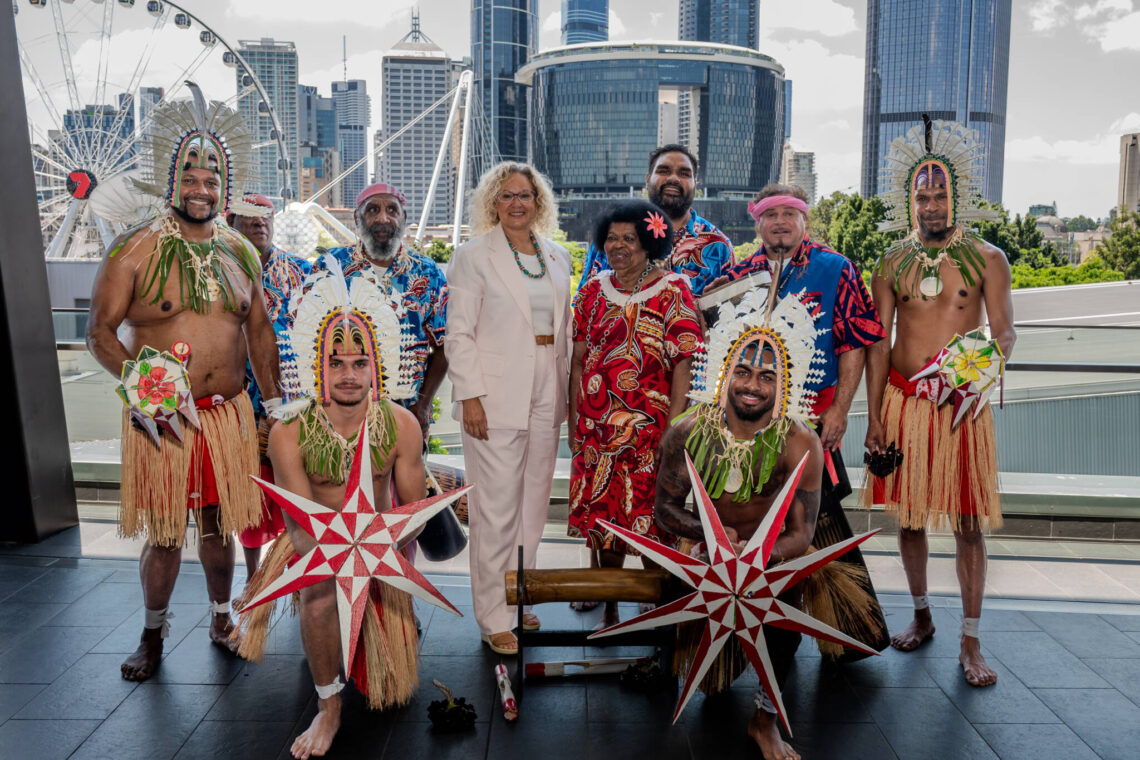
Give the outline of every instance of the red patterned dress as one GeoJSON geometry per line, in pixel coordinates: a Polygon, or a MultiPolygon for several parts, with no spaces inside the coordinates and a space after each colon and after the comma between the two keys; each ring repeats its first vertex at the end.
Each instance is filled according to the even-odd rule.
{"type": "Polygon", "coordinates": [[[700,329],[693,296],[685,277],[670,272],[634,296],[618,291],[612,271],[601,272],[578,291],[574,313],[574,341],[587,343],[579,388],[571,390],[577,393],[577,425],[573,433],[580,446],[571,463],[569,535],[585,537],[589,547],[637,555],[637,551],[594,524],[599,518],[670,543],[674,539],[658,530],[653,518],[658,443],[668,420],[673,370],[677,363],[702,350],[700,329]]]}

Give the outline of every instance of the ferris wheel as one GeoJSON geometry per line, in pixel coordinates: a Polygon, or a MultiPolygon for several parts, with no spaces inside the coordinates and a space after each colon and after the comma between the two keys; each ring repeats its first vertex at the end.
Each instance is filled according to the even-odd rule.
{"type": "Polygon", "coordinates": [[[189,97],[186,80],[198,81],[211,99],[222,100],[257,123],[255,152],[262,167],[269,156],[275,195],[287,201],[292,198],[289,157],[280,123],[264,87],[243,57],[210,26],[178,4],[164,0],[31,0],[13,3],[32,148],[32,155],[45,256],[49,259],[97,259],[126,225],[122,220],[101,213],[100,197],[129,183],[157,104],[189,97]]]}

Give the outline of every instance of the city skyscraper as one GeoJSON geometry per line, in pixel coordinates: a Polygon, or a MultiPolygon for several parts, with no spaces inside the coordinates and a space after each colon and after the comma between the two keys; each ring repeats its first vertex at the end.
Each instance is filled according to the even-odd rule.
{"type": "Polygon", "coordinates": [[[139,88],[138,101],[138,122],[141,131],[146,132],[149,126],[150,116],[155,106],[159,104],[164,97],[164,88],[160,87],[148,87],[144,86],[139,88]]]}
{"type": "Polygon", "coordinates": [[[104,153],[110,155],[122,149],[124,157],[134,156],[135,150],[133,146],[128,147],[135,134],[134,98],[128,93],[120,93],[116,99],[117,105],[102,104],[88,105],[81,109],[67,109],[63,116],[63,130],[69,137],[72,144],[84,146],[96,154],[104,153]]]}
{"type": "Polygon", "coordinates": [[[318,147],[335,147],[337,143],[337,121],[335,100],[330,97],[320,96],[317,86],[299,85],[299,140],[301,144],[309,143],[318,147]]]}
{"type": "MultiPolygon", "coordinates": [[[[321,96],[315,86],[299,85],[299,173],[298,200],[306,200],[327,185],[340,171],[341,164],[337,142],[338,130],[335,99],[321,96]]],[[[319,204],[328,207],[343,207],[343,196],[339,185],[318,199],[319,204]]]]}
{"type": "MultiPolygon", "coordinates": [[[[451,90],[455,85],[462,68],[452,63],[445,52],[420,30],[418,16],[413,16],[413,29],[381,57],[382,95],[382,123],[376,142],[384,140],[408,124],[451,90]]],[[[449,113],[449,103],[443,103],[377,154],[376,179],[399,187],[406,194],[408,221],[418,223],[428,191],[436,160],[443,141],[449,113]]],[[[449,144],[448,151],[427,221],[430,226],[451,223],[454,209],[456,170],[449,144]]],[[[457,112],[457,127],[462,123],[457,112]]]]}
{"type": "MultiPolygon", "coordinates": [[[[239,40],[239,52],[251,68],[265,90],[281,127],[289,166],[289,183],[294,197],[299,186],[298,135],[298,56],[293,42],[263,38],[259,40],[239,40]]],[[[255,145],[255,169],[250,188],[237,188],[241,192],[251,191],[279,199],[282,195],[282,181],[278,165],[279,157],[273,122],[266,110],[262,109],[260,96],[255,92],[247,92],[238,99],[238,111],[245,119],[255,145]]],[[[236,73],[237,92],[243,92],[249,85],[248,74],[239,67],[236,73]]]]}
{"type": "MultiPolygon", "coordinates": [[[[367,92],[365,79],[332,82],[332,94],[336,107],[337,131],[337,142],[339,149],[341,170],[345,171],[364,158],[367,152],[367,131],[371,124],[371,102],[367,92]]],[[[341,182],[345,203],[353,203],[356,197],[368,184],[368,168],[366,162],[358,167],[341,182]]]]}
{"type": "Polygon", "coordinates": [[[817,176],[815,170],[815,152],[807,152],[797,151],[791,142],[784,145],[779,182],[782,184],[796,186],[804,190],[808,196],[809,204],[815,203],[817,191],[817,176]]]}
{"type": "Polygon", "coordinates": [[[758,45],[759,0],[680,0],[678,12],[678,35],[681,40],[712,42],[756,49],[758,45]]]}
{"type": "Polygon", "coordinates": [[[1000,203],[1002,196],[1010,36],[1011,0],[868,0],[861,190],[865,197],[884,193],[881,171],[890,142],[920,122],[924,112],[934,120],[954,120],[976,131],[985,150],[982,168],[982,197],[1000,203]]]}
{"type": "Polygon", "coordinates": [[[562,0],[562,35],[561,40],[563,45],[608,40],[608,0],[562,0]]]}
{"type": "Polygon", "coordinates": [[[1140,212],[1140,132],[1122,135],[1120,143],[1120,169],[1118,193],[1118,213],[1126,212],[1140,212]]]}
{"type": "Polygon", "coordinates": [[[784,141],[785,143],[791,138],[792,124],[792,102],[793,82],[789,79],[784,79],[784,141]]]}
{"type": "Polygon", "coordinates": [[[537,0],[472,0],[471,23],[472,56],[474,76],[480,97],[483,115],[490,127],[492,138],[502,159],[526,161],[527,157],[527,87],[514,82],[515,74],[537,50],[538,30],[536,11],[537,0]]]}

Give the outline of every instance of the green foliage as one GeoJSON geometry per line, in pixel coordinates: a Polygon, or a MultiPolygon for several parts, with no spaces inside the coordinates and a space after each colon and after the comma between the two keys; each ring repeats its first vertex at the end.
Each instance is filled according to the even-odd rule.
{"type": "Polygon", "coordinates": [[[1140,279],[1140,213],[1126,212],[1114,219],[1110,226],[1111,236],[1098,246],[1095,253],[1102,258],[1108,267],[1122,274],[1124,279],[1140,279]]]}
{"type": "Polygon", "coordinates": [[[734,247],[734,253],[737,261],[743,261],[753,255],[761,247],[761,242],[759,238],[753,240],[734,247]]]}
{"type": "Polygon", "coordinates": [[[809,237],[813,240],[831,246],[830,227],[836,208],[850,197],[840,191],[835,191],[828,197],[822,198],[809,209],[809,237]]]}
{"type": "Polygon", "coordinates": [[[859,270],[871,270],[879,258],[898,237],[897,233],[883,233],[878,230],[878,224],[886,218],[886,206],[880,197],[876,196],[866,200],[856,193],[848,195],[837,192],[830,197],[835,203],[828,229],[828,240],[831,247],[851,260],[859,270]]]}
{"type": "Polygon", "coordinates": [[[571,266],[571,282],[572,298],[576,290],[581,278],[588,250],[588,245],[568,240],[564,231],[560,229],[555,231],[551,239],[564,247],[570,256],[571,266]]]}
{"type": "Polygon", "coordinates": [[[1017,214],[1010,222],[1008,211],[999,204],[981,204],[999,211],[1001,217],[997,220],[979,222],[976,226],[981,237],[1002,250],[1006,255],[1011,265],[1020,264],[1035,268],[1061,266],[1066,263],[1053,243],[1045,241],[1041,232],[1036,225],[1036,217],[1027,214],[1024,218],[1017,214]]]}
{"type": "Polygon", "coordinates": [[[1095,230],[1100,225],[1097,221],[1083,215],[1067,218],[1063,220],[1069,232],[1082,232],[1095,230]]]}
{"type": "Polygon", "coordinates": [[[437,437],[429,437],[428,444],[428,454],[435,454],[446,455],[450,453],[448,449],[443,445],[441,439],[437,437]]]}
{"type": "Polygon", "coordinates": [[[1124,275],[1107,267],[1102,259],[1093,255],[1078,267],[1066,266],[1054,266],[1035,268],[1026,264],[1016,264],[1011,267],[1012,275],[1012,287],[1016,289],[1115,281],[1124,280],[1124,275]]]}
{"type": "Polygon", "coordinates": [[[425,246],[420,247],[423,253],[438,263],[445,263],[449,262],[455,246],[442,239],[434,239],[425,246]]]}

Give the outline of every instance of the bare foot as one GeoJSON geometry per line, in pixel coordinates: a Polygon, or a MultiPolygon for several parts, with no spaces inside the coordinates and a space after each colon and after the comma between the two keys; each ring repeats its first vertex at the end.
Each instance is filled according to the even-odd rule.
{"type": "Polygon", "coordinates": [[[296,738],[291,748],[292,755],[299,760],[303,760],[312,756],[324,756],[330,747],[340,726],[341,702],[339,694],[326,699],[318,699],[318,713],[308,729],[296,738]]]}
{"type": "Polygon", "coordinates": [[[766,760],[800,760],[800,755],[787,743],[782,738],[775,714],[757,710],[748,725],[748,734],[757,745],[766,760]]]}
{"type": "Polygon", "coordinates": [[[902,651],[913,651],[932,637],[936,631],[929,610],[915,610],[915,617],[903,632],[897,634],[891,638],[891,645],[902,651]]]}
{"type": "Polygon", "coordinates": [[[209,631],[209,638],[216,644],[226,649],[232,653],[236,654],[241,642],[241,638],[237,631],[237,629],[228,613],[216,613],[212,615],[209,631]]]}
{"type": "Polygon", "coordinates": [[[592,631],[596,632],[618,624],[620,619],[616,602],[607,602],[604,606],[604,610],[601,620],[593,627],[592,631]]]}
{"type": "Polygon", "coordinates": [[[980,651],[980,643],[977,638],[970,636],[962,636],[959,660],[964,672],[967,683],[973,686],[982,687],[995,684],[997,680],[997,674],[987,665],[983,656],[980,651]]]}
{"type": "Polygon", "coordinates": [[[140,641],[139,647],[121,664],[121,672],[123,679],[131,681],[144,681],[152,675],[160,662],[163,649],[163,639],[161,635],[162,628],[144,629],[140,641]]]}
{"type": "Polygon", "coordinates": [[[573,611],[580,612],[585,612],[593,610],[599,606],[600,602],[594,601],[575,601],[568,604],[573,611]]]}
{"type": "Polygon", "coordinates": [[[652,611],[656,609],[657,605],[655,603],[647,602],[639,603],[638,610],[639,614],[644,614],[652,611]]]}

